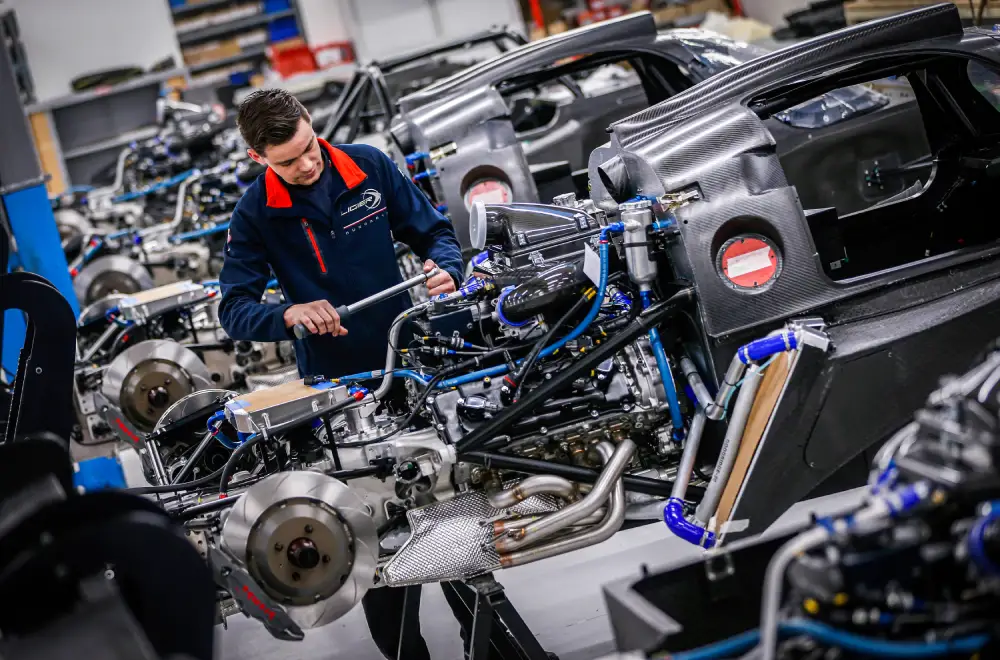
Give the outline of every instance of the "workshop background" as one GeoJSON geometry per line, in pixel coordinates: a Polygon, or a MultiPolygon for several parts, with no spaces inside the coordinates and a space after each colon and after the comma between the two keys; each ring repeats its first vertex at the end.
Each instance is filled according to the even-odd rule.
{"type": "MultiPolygon", "coordinates": [[[[79,195],[107,180],[124,148],[156,138],[161,128],[156,101],[164,99],[210,107],[219,116],[229,116],[252,89],[271,87],[287,88],[312,108],[333,109],[361,66],[444,45],[502,25],[530,42],[637,12],[650,10],[660,28],[701,27],[769,50],[861,22],[933,3],[912,0],[407,0],[0,0],[0,25],[13,78],[0,77],[0,122],[21,112],[26,119],[24,135],[5,136],[0,156],[0,195],[8,206],[1,216],[17,247],[8,268],[40,273],[65,295],[76,315],[84,309],[73,260],[63,256],[66,235],[56,233],[52,214],[68,196],[79,195]],[[40,214],[24,200],[34,186],[52,203],[40,214]]],[[[598,546],[504,573],[504,585],[543,647],[563,660],[593,659],[614,649],[600,585],[632,574],[639,565],[663,567],[691,557],[697,549],[678,540],[661,524],[631,529],[598,546]]],[[[228,630],[218,630],[219,649],[226,660],[265,658],[375,660],[381,657],[369,636],[360,607],[333,625],[312,632],[301,645],[283,645],[253,621],[231,617],[228,630]]],[[[461,639],[439,589],[427,588],[421,609],[423,631],[435,658],[461,658],[461,639]]],[[[25,331],[24,316],[11,310],[3,318],[2,380],[12,381],[25,331]]],[[[956,3],[965,21],[988,25],[1000,17],[1000,3],[956,3]]],[[[484,57],[481,43],[448,55],[459,68],[484,57]]],[[[855,500],[856,492],[835,495],[808,509],[837,508],[855,500]]],[[[99,442],[79,442],[74,456],[105,455],[109,448],[99,442]]],[[[807,518],[806,508],[799,505],[784,515],[775,530],[807,518]]],[[[142,290],[163,283],[157,278],[139,283],[142,290]]]]}

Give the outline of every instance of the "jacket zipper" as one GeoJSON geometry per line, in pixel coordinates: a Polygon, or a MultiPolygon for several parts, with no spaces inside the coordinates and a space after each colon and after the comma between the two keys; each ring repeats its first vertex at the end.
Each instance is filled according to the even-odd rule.
{"type": "Polygon", "coordinates": [[[308,221],[304,217],[301,221],[302,226],[312,247],[322,275],[327,273],[327,269],[320,249],[317,242],[313,231],[308,221]]]}

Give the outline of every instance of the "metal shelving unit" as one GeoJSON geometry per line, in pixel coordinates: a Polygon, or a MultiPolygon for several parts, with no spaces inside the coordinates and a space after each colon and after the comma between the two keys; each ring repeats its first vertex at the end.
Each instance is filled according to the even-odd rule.
{"type": "Polygon", "coordinates": [[[248,48],[239,54],[189,67],[189,70],[192,75],[204,72],[214,68],[218,68],[257,58],[266,56],[268,45],[263,44],[248,48]]]}
{"type": "Polygon", "coordinates": [[[296,16],[296,11],[292,9],[282,11],[269,14],[260,14],[241,19],[237,19],[229,23],[177,33],[179,45],[183,46],[209,39],[239,32],[252,28],[265,26],[273,21],[290,16],[296,16]]]}
{"type": "Polygon", "coordinates": [[[260,7],[259,12],[252,15],[236,15],[232,18],[227,17],[219,22],[176,32],[182,51],[204,44],[215,46],[212,42],[219,41],[219,57],[206,61],[193,61],[193,55],[185,55],[190,73],[195,76],[246,62],[246,68],[231,73],[239,75],[239,82],[221,80],[211,84],[215,87],[243,84],[248,75],[259,72],[261,63],[266,57],[275,22],[294,19],[299,35],[302,35],[302,20],[295,0],[288,0],[288,7],[265,12],[268,0],[187,0],[186,4],[170,7],[175,21],[187,21],[207,13],[250,8],[255,5],[260,7]],[[268,30],[268,42],[239,46],[241,52],[233,54],[233,40],[262,29],[268,30]]]}

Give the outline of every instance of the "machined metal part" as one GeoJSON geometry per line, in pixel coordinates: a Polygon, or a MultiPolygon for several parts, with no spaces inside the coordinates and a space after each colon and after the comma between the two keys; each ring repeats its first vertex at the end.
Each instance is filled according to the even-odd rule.
{"type": "Polygon", "coordinates": [[[208,293],[204,286],[188,281],[182,281],[138,292],[132,295],[126,296],[119,300],[119,309],[124,319],[139,323],[144,322],[150,318],[171,310],[180,308],[207,297],[208,293]]]}
{"type": "Polygon", "coordinates": [[[108,312],[117,307],[120,300],[125,297],[125,294],[113,294],[97,300],[83,308],[78,318],[77,326],[83,326],[98,320],[105,319],[108,312]]]}
{"type": "Polygon", "coordinates": [[[292,620],[304,628],[318,627],[334,621],[351,610],[373,584],[377,562],[378,542],[374,521],[360,497],[347,485],[331,477],[310,470],[272,475],[248,489],[230,512],[222,531],[225,546],[246,565],[251,576],[285,608],[292,620]]]}
{"type": "Polygon", "coordinates": [[[98,258],[81,268],[73,281],[74,290],[81,304],[87,305],[115,293],[130,294],[153,288],[154,282],[147,269],[140,263],[124,255],[109,255],[98,258]]]}
{"type": "Polygon", "coordinates": [[[287,423],[320,416],[327,410],[344,398],[338,391],[346,391],[346,386],[333,386],[329,383],[324,383],[320,386],[305,385],[302,378],[272,388],[262,389],[239,397],[227,403],[225,407],[227,420],[241,433],[254,433],[287,423]]]}
{"type": "Polygon", "coordinates": [[[173,404],[193,392],[212,387],[211,376],[207,368],[195,353],[175,342],[164,340],[148,340],[131,347],[115,357],[103,375],[101,392],[113,405],[121,409],[124,415],[139,429],[147,432],[152,430],[163,415],[173,404]]]}
{"type": "Polygon", "coordinates": [[[667,407],[667,402],[661,376],[647,336],[641,336],[634,342],[625,346],[621,352],[614,356],[620,370],[624,375],[630,390],[639,406],[648,409],[658,410],[667,407]]]}
{"type": "Polygon", "coordinates": [[[153,430],[156,431],[199,410],[203,409],[214,404],[221,406],[227,401],[237,396],[236,392],[224,389],[204,389],[190,394],[178,400],[167,409],[157,422],[153,430]]]}
{"type": "Polygon", "coordinates": [[[428,493],[438,500],[443,500],[452,496],[455,492],[450,480],[451,468],[456,462],[456,453],[453,445],[444,443],[433,428],[428,428],[400,435],[386,442],[370,444],[363,449],[369,462],[392,457],[398,465],[407,460],[414,462],[419,469],[421,476],[429,479],[431,483],[428,493]]]}

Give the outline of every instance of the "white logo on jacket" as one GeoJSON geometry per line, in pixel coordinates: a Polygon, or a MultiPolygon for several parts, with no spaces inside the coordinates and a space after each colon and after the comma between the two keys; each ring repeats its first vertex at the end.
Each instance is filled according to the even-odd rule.
{"type": "Polygon", "coordinates": [[[382,197],[380,192],[374,189],[367,189],[362,194],[362,199],[342,212],[342,215],[346,215],[355,211],[361,208],[374,209],[381,203],[382,197]]]}

